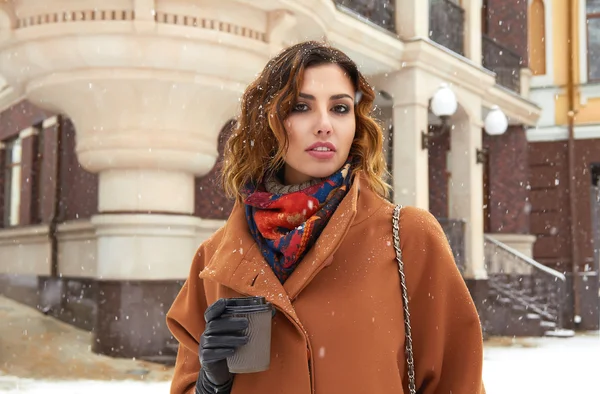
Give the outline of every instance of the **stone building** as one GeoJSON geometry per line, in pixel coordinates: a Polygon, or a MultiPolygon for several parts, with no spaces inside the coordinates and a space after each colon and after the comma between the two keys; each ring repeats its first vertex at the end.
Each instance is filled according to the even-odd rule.
{"type": "Polygon", "coordinates": [[[568,319],[574,319],[574,326],[583,329],[598,329],[599,321],[598,276],[600,260],[600,18],[600,1],[596,0],[529,0],[530,65],[533,75],[531,82],[531,97],[543,110],[537,126],[528,130],[529,151],[528,170],[530,174],[531,221],[530,232],[537,238],[533,252],[534,258],[544,265],[566,273],[568,282],[568,319]]]}
{"type": "Polygon", "coordinates": [[[551,298],[557,278],[560,286],[565,282],[560,272],[541,279],[543,295],[524,308],[520,299],[512,299],[514,282],[538,283],[535,273],[544,271],[531,262],[534,240],[529,228],[528,151],[526,129],[536,124],[542,110],[528,98],[531,75],[527,63],[527,3],[517,0],[508,14],[508,1],[450,0],[388,0],[375,2],[355,0],[227,0],[168,1],[164,0],[82,0],[77,2],[21,0],[0,3],[0,74],[5,82],[0,102],[1,175],[0,292],[94,332],[93,350],[114,356],[154,358],[171,350],[163,317],[187,273],[195,249],[225,221],[232,203],[225,200],[216,183],[219,151],[237,112],[240,94],[270,57],[289,44],[308,39],[326,40],[352,56],[378,92],[377,114],[385,126],[394,202],[432,210],[450,237],[458,263],[480,311],[487,333],[540,332],[540,322],[519,323],[528,308],[552,305],[552,313],[537,316],[554,327],[561,325],[561,298],[551,298]],[[430,107],[444,83],[456,99],[457,110],[441,117],[430,107]],[[482,128],[487,123],[489,132],[498,118],[509,123],[503,135],[489,136],[482,128]],[[512,17],[510,30],[503,27],[504,15],[512,17]]]}

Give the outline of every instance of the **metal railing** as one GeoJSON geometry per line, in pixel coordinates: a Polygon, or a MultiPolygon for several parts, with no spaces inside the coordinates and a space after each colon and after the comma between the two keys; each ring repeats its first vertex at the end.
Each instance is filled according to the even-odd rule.
{"type": "Polygon", "coordinates": [[[462,275],[466,269],[465,256],[465,239],[466,221],[459,219],[437,218],[447,238],[452,250],[455,261],[462,275]]]}
{"type": "Polygon", "coordinates": [[[518,93],[520,92],[520,73],[522,62],[522,57],[518,54],[510,49],[498,43],[488,36],[482,34],[482,65],[487,69],[497,74],[496,80],[498,84],[518,93]]]}
{"type": "Polygon", "coordinates": [[[430,39],[464,57],[464,39],[465,17],[465,11],[457,4],[448,0],[430,0],[429,29],[430,39]]]}
{"type": "Polygon", "coordinates": [[[566,279],[564,275],[539,263],[507,245],[496,240],[489,236],[485,236],[485,261],[489,279],[489,287],[498,293],[501,297],[510,299],[513,304],[522,307],[528,312],[538,314],[541,318],[555,323],[557,328],[563,328],[563,317],[564,301],[566,294],[566,279]]]}
{"type": "Polygon", "coordinates": [[[395,33],[395,12],[396,0],[333,0],[336,5],[344,8],[352,12],[378,26],[395,33]]]}

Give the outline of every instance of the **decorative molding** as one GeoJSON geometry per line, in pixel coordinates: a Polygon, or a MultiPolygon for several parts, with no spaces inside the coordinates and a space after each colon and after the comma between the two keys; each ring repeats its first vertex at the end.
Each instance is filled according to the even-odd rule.
{"type": "Polygon", "coordinates": [[[266,34],[262,32],[242,26],[213,19],[201,18],[162,12],[157,12],[155,16],[156,23],[159,23],[175,25],[196,27],[204,29],[228,33],[234,35],[248,38],[259,41],[266,42],[266,34]]]}
{"type": "MultiPolygon", "coordinates": [[[[21,29],[36,26],[74,22],[99,21],[134,21],[136,17],[134,10],[81,10],[77,11],[65,11],[46,14],[40,14],[17,19],[17,29],[21,29]]],[[[189,16],[163,12],[155,12],[154,19],[156,23],[191,27],[195,27],[203,29],[222,32],[263,42],[267,42],[266,33],[243,26],[213,19],[189,16]]]]}
{"type": "MultiPolygon", "coordinates": [[[[528,142],[539,142],[560,141],[568,140],[568,131],[566,127],[562,126],[550,126],[552,127],[534,128],[527,130],[526,134],[528,142]]],[[[586,125],[576,126],[574,132],[574,136],[576,140],[591,139],[600,139],[600,124],[595,124],[593,125],[586,125]]]]}
{"type": "Polygon", "coordinates": [[[36,238],[47,238],[49,231],[48,225],[41,224],[43,225],[20,226],[14,227],[0,228],[0,244],[15,244],[17,239],[24,238],[36,238]]]}
{"type": "Polygon", "coordinates": [[[585,105],[587,104],[588,100],[600,98],[600,83],[595,83],[593,84],[587,84],[580,86],[579,90],[580,94],[580,104],[585,105]]]}
{"type": "Polygon", "coordinates": [[[19,133],[19,137],[20,139],[24,139],[32,136],[36,136],[39,134],[39,130],[35,127],[29,127],[23,130],[19,133]]]}
{"type": "Polygon", "coordinates": [[[58,118],[57,116],[53,116],[44,120],[42,124],[42,128],[44,129],[49,128],[57,124],[58,122],[58,118]]]}
{"type": "Polygon", "coordinates": [[[17,29],[49,24],[53,24],[86,21],[130,21],[134,20],[134,10],[90,10],[80,11],[64,11],[46,14],[39,14],[17,19],[17,29]]]}

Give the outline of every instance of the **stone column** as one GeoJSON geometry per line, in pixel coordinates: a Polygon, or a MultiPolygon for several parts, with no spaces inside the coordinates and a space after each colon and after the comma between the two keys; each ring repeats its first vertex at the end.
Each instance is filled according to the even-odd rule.
{"type": "Polygon", "coordinates": [[[482,147],[482,125],[480,119],[480,108],[477,114],[470,114],[472,118],[467,117],[464,113],[453,119],[454,127],[451,133],[451,177],[449,186],[450,204],[449,218],[466,220],[465,249],[465,259],[466,267],[464,275],[468,279],[485,279],[487,275],[484,263],[483,202],[483,180],[482,165],[476,162],[476,150],[482,147]]]}
{"type": "Polygon", "coordinates": [[[419,0],[396,0],[395,6],[396,18],[396,27],[397,33],[401,38],[406,39],[417,37],[425,38],[429,37],[429,1],[419,0]]]}
{"type": "Polygon", "coordinates": [[[417,69],[410,67],[397,72],[373,78],[374,85],[386,91],[392,96],[393,146],[393,176],[394,202],[407,206],[416,206],[428,210],[429,200],[428,175],[428,151],[422,148],[421,131],[427,131],[428,125],[428,105],[427,90],[418,88],[424,83],[425,74],[417,69]]]}
{"type": "Polygon", "coordinates": [[[465,55],[473,62],[477,65],[482,65],[482,19],[481,21],[482,13],[482,0],[463,0],[461,3],[465,11],[465,55]]]}
{"type": "Polygon", "coordinates": [[[46,1],[43,10],[35,0],[13,2],[15,9],[0,15],[2,29],[13,28],[13,33],[0,36],[0,70],[15,89],[20,90],[36,105],[68,116],[76,127],[76,152],[81,165],[88,171],[99,174],[99,214],[91,218],[96,230],[95,278],[97,295],[97,312],[93,348],[97,352],[120,357],[142,357],[160,355],[169,336],[165,323],[165,314],[187,274],[199,241],[202,219],[194,217],[194,178],[208,173],[216,161],[218,134],[224,124],[236,114],[243,89],[266,63],[270,48],[266,40],[266,16],[247,4],[235,3],[236,13],[228,12],[231,2],[205,1],[202,5],[151,0],[128,2],[116,10],[110,2],[98,4],[93,10],[78,2],[46,1]]]}

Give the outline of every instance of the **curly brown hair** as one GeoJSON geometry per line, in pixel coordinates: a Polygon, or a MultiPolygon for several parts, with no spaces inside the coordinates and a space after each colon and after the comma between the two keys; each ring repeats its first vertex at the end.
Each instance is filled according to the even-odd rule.
{"type": "Polygon", "coordinates": [[[357,93],[355,106],[356,130],[350,153],[358,162],[355,169],[362,171],[372,189],[384,198],[388,196],[390,187],[383,178],[388,174],[383,151],[383,135],[381,127],[372,116],[375,93],[352,60],[340,50],[316,41],[307,41],[287,48],[270,60],[262,72],[247,88],[242,98],[240,115],[235,128],[226,145],[222,174],[223,186],[227,196],[242,201],[242,190],[246,184],[260,182],[264,175],[282,168],[288,145],[288,138],[283,122],[289,115],[298,97],[303,81],[304,72],[307,68],[324,64],[336,64],[344,70],[349,77],[357,93]]]}

